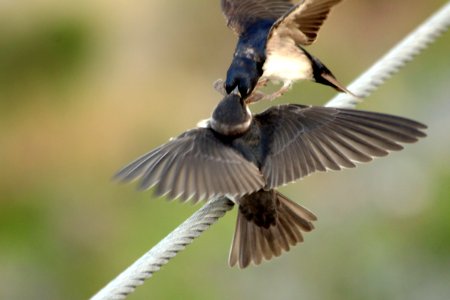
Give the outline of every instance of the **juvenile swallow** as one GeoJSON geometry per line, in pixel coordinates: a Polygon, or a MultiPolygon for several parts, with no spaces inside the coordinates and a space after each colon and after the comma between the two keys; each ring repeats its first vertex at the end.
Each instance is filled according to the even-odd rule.
{"type": "Polygon", "coordinates": [[[280,96],[288,90],[295,81],[302,80],[309,80],[330,86],[339,91],[354,95],[338,81],[329,69],[317,58],[306,51],[303,47],[310,45],[316,40],[319,29],[327,17],[332,7],[342,0],[304,0],[294,5],[292,0],[221,0],[221,6],[229,27],[239,36],[231,65],[228,70],[225,82],[220,80],[215,83],[215,87],[222,93],[231,93],[237,86],[242,97],[246,98],[256,88],[264,85],[269,81],[276,83],[280,81],[284,84],[278,91],[263,98],[272,100],[280,96]]]}
{"type": "Polygon", "coordinates": [[[316,171],[339,170],[343,168],[354,168],[356,162],[369,162],[375,157],[386,156],[389,152],[404,149],[399,143],[412,143],[425,136],[425,125],[409,119],[385,114],[355,110],[289,104],[272,107],[259,114],[252,116],[246,101],[234,90],[222,100],[215,109],[211,118],[198,127],[186,132],[135,160],[117,173],[116,178],[122,181],[129,181],[140,178],[140,188],[145,189],[155,186],[157,195],[167,194],[169,198],[176,198],[197,200],[225,196],[239,205],[238,221],[229,261],[230,265],[238,264],[243,268],[253,262],[257,265],[262,260],[277,256],[302,240],[301,231],[312,231],[315,216],[307,210],[274,190],[275,188],[306,176],[316,171]]]}

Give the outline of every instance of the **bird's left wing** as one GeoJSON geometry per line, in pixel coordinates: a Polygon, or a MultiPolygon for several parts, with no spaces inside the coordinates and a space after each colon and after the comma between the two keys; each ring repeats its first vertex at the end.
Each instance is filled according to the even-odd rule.
{"type": "Polygon", "coordinates": [[[290,9],[293,7],[293,0],[221,0],[221,5],[222,11],[227,21],[227,25],[235,32],[239,35],[242,34],[249,25],[260,20],[271,20],[274,22],[286,13],[290,9]]]}
{"type": "Polygon", "coordinates": [[[289,38],[294,40],[297,45],[310,45],[316,40],[318,33],[323,23],[326,19],[332,7],[343,0],[304,0],[294,6],[277,21],[273,26],[269,34],[268,43],[268,50],[270,46],[271,39],[282,38],[289,38]]]}
{"type": "Polygon", "coordinates": [[[400,117],[378,113],[355,110],[295,105],[284,105],[273,107],[254,117],[261,124],[262,136],[266,137],[267,149],[263,159],[261,168],[269,189],[295,181],[316,171],[337,170],[356,167],[355,162],[369,162],[375,157],[386,156],[389,151],[397,151],[404,148],[398,143],[412,143],[427,135],[422,131],[426,126],[415,121],[400,117]]]}

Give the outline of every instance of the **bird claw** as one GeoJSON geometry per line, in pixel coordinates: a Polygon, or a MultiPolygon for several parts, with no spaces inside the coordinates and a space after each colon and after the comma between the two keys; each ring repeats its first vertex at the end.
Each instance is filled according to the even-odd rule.
{"type": "Polygon", "coordinates": [[[248,104],[254,103],[259,101],[263,99],[265,99],[266,95],[262,92],[259,91],[255,91],[245,99],[245,103],[248,104]]]}
{"type": "Polygon", "coordinates": [[[266,86],[268,84],[269,80],[268,78],[260,78],[256,85],[255,89],[262,88],[266,86]]]}
{"type": "Polygon", "coordinates": [[[289,87],[287,86],[279,89],[279,90],[268,95],[266,95],[264,96],[264,100],[266,100],[273,101],[282,96],[289,90],[289,87]]]}
{"type": "MultiPolygon", "coordinates": [[[[263,100],[273,101],[286,93],[290,89],[290,85],[284,86],[277,91],[268,95],[260,91],[255,90],[266,86],[270,79],[264,78],[259,80],[252,94],[248,96],[245,100],[246,104],[254,103],[263,100]]],[[[222,79],[217,79],[213,84],[213,88],[223,96],[226,96],[227,94],[225,87],[225,81],[222,79]]]]}

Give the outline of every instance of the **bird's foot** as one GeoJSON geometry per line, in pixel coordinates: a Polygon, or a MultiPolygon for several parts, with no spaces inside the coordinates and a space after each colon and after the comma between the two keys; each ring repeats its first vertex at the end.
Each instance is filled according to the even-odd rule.
{"type": "Polygon", "coordinates": [[[259,91],[255,91],[245,99],[245,103],[247,104],[251,104],[259,101],[263,99],[265,99],[266,95],[262,92],[259,91]]]}
{"type": "Polygon", "coordinates": [[[268,84],[269,80],[268,78],[260,78],[257,83],[255,87],[255,89],[262,88],[266,86],[268,84]]]}
{"type": "Polygon", "coordinates": [[[275,100],[283,95],[289,90],[290,86],[284,86],[277,91],[271,94],[267,95],[265,95],[264,100],[267,100],[271,101],[275,100]]]}
{"type": "Polygon", "coordinates": [[[225,81],[222,79],[217,79],[213,84],[214,89],[218,92],[223,96],[226,96],[227,94],[226,90],[225,89],[225,81]]]}

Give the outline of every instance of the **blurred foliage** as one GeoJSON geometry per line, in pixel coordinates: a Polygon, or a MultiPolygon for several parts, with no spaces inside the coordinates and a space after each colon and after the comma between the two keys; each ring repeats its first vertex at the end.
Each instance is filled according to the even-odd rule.
{"type": "Polygon", "coordinates": [[[436,258],[436,262],[438,263],[442,260],[448,259],[450,252],[450,222],[445,222],[446,219],[450,210],[450,174],[447,169],[446,172],[436,178],[434,193],[432,200],[433,206],[428,208],[421,216],[416,225],[411,230],[411,234],[417,233],[418,238],[414,246],[418,248],[422,247],[424,251],[426,251],[429,256],[436,258]]]}
{"type": "Polygon", "coordinates": [[[37,88],[44,86],[58,89],[68,81],[83,61],[87,53],[88,35],[86,25],[74,20],[63,19],[33,26],[24,30],[16,30],[6,26],[1,29],[0,42],[0,98],[2,107],[6,109],[5,105],[12,105],[19,104],[15,100],[19,93],[24,93],[28,96],[30,92],[37,88]]]}
{"type": "MultiPolygon", "coordinates": [[[[43,1],[2,1],[0,5],[0,299],[87,299],[200,207],[157,199],[151,192],[137,193],[133,185],[123,186],[110,181],[112,174],[125,163],[207,118],[220,98],[210,85],[214,80],[224,76],[235,46],[235,38],[225,25],[218,1],[77,2],[47,0],[43,1]]],[[[129,299],[430,299],[447,299],[450,292],[450,190],[449,79],[450,34],[447,33],[362,104],[361,108],[406,116],[429,124],[428,138],[414,145],[406,145],[405,150],[356,169],[337,173],[316,174],[281,190],[291,198],[303,203],[320,217],[316,230],[305,237],[305,243],[271,262],[242,271],[228,268],[226,262],[234,226],[236,210],[228,214],[134,293],[129,299]]],[[[446,2],[442,0],[424,1],[343,1],[322,28],[319,41],[308,49],[323,60],[343,83],[347,83],[367,68],[397,42],[446,2]]],[[[259,103],[251,108],[256,112],[280,103],[322,104],[335,94],[333,90],[313,83],[299,83],[281,99],[270,103],[259,103]]]]}

